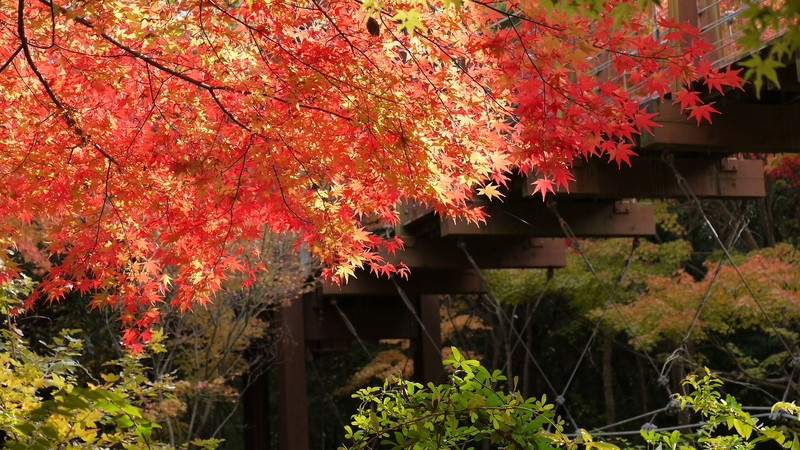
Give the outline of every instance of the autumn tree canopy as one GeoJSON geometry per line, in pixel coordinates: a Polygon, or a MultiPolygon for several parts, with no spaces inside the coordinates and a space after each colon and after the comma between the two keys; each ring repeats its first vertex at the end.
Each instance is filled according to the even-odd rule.
{"type": "MultiPolygon", "coordinates": [[[[736,73],[713,70],[701,57],[709,47],[688,27],[640,12],[654,5],[630,0],[558,3],[541,0],[511,0],[501,3],[400,0],[256,0],[225,2],[218,0],[76,0],[21,0],[0,2],[0,134],[0,241],[21,251],[35,248],[31,235],[41,236],[48,254],[58,259],[29,301],[58,298],[71,289],[94,295],[94,305],[122,307],[127,342],[145,338],[166,292],[174,289],[173,304],[183,307],[209,299],[230,272],[252,273],[259,268],[244,264],[251,250],[234,243],[260,236],[263,229],[294,232],[334,279],[346,277],[364,263],[381,273],[397,269],[382,265],[375,248],[399,245],[364,231],[358,217],[376,215],[389,224],[396,220],[395,204],[405,198],[433,205],[440,213],[479,220],[483,214],[466,203],[475,187],[492,194],[511,168],[540,173],[539,190],[567,181],[571,157],[608,153],[616,163],[629,160],[632,135],[653,125],[652,116],[640,110],[641,99],[661,95],[697,79],[716,90],[739,82],[736,73]],[[598,61],[611,61],[611,70],[628,75],[623,79],[596,77],[594,68],[598,61]]],[[[700,121],[714,111],[690,88],[680,88],[675,98],[700,121]]],[[[15,276],[15,268],[6,261],[0,281],[15,276]]]]}

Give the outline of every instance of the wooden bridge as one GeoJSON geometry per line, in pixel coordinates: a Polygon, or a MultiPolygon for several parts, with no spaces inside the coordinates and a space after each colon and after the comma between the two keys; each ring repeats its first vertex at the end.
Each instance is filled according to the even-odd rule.
{"type": "MultiPolygon", "coordinates": [[[[769,84],[758,99],[751,86],[711,99],[720,113],[712,122],[698,126],[668,100],[653,99],[647,102],[648,110],[659,113],[655,120],[661,126],[638,139],[630,167],[621,167],[598,159],[574,161],[574,181],[544,202],[541,197],[532,195],[531,179],[521,176],[512,180],[503,203],[474,200],[491,215],[483,225],[441,220],[431,209],[409,204],[400,206],[401,221],[395,232],[406,243],[406,250],[386,258],[392,262],[405,262],[412,271],[408,280],[378,279],[366,273],[342,287],[322,285],[281,310],[278,317],[285,335],[277,373],[278,389],[280,450],[305,450],[309,449],[306,385],[306,359],[317,349],[348,348],[355,329],[361,339],[412,339],[415,343],[415,377],[422,382],[442,380],[441,346],[431,341],[439,338],[439,294],[481,293],[486,290],[481,277],[465,256],[466,248],[480,269],[503,268],[556,268],[566,266],[566,234],[558,215],[577,237],[645,237],[655,235],[654,206],[645,199],[685,198],[686,190],[679,185],[677,173],[697,198],[743,199],[764,197],[765,191],[763,163],[759,160],[741,158],[743,153],[800,153],[800,65],[794,60],[779,70],[780,88],[769,84]]],[[[714,50],[710,56],[718,66],[727,65],[747,56],[736,44],[739,23],[737,18],[745,8],[722,12],[718,0],[675,0],[653,10],[653,18],[666,13],[701,28],[714,50]]],[[[261,378],[246,395],[247,422],[254,425],[247,431],[247,448],[268,450],[270,438],[266,379],[261,378]]],[[[611,73],[601,63],[596,71],[599,77],[625,76],[611,73]]]]}

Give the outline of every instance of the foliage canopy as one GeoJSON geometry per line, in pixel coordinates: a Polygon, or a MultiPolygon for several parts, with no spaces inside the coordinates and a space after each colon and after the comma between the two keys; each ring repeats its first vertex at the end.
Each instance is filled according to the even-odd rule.
{"type": "MultiPolygon", "coordinates": [[[[545,192],[567,181],[572,157],[608,154],[613,162],[628,162],[632,135],[653,126],[652,115],[640,110],[640,100],[670,92],[677,85],[699,80],[720,91],[741,81],[735,71],[719,72],[701,58],[708,47],[694,30],[663,17],[648,23],[641,2],[626,0],[574,2],[566,10],[546,1],[516,0],[501,3],[398,0],[379,2],[294,0],[223,2],[213,0],[68,2],[25,1],[1,3],[0,127],[4,151],[0,153],[1,239],[33,249],[19,229],[30,223],[40,229],[47,255],[58,259],[28,302],[41,298],[56,300],[73,290],[94,295],[94,305],[122,308],[127,343],[147,338],[147,329],[159,314],[155,306],[173,288],[172,304],[183,309],[208,300],[231,272],[251,274],[259,267],[244,263],[252,249],[232,243],[259,237],[264,229],[298,232],[305,247],[322,262],[327,277],[340,281],[365,264],[381,274],[405,269],[384,265],[375,248],[397,248],[399,241],[382,239],[362,228],[359,217],[376,216],[388,224],[397,221],[395,206],[403,198],[428,203],[441,213],[479,221],[484,213],[468,205],[474,187],[491,196],[511,168],[541,173],[536,189],[545,192]],[[602,58],[628,78],[598,79],[594,64],[602,58]]],[[[697,120],[709,119],[713,108],[684,88],[676,98],[697,120]]],[[[15,274],[7,264],[0,281],[15,274]]]]}

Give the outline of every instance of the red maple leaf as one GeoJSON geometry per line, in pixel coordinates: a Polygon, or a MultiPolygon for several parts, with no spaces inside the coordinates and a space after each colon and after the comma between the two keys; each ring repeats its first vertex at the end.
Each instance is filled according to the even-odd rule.
{"type": "Polygon", "coordinates": [[[696,118],[698,126],[700,125],[703,120],[707,120],[710,123],[712,123],[710,113],[720,113],[711,106],[715,103],[713,102],[701,105],[694,106],[689,108],[690,112],[689,119],[696,118]]]}
{"type": "Polygon", "coordinates": [[[679,103],[681,108],[681,113],[687,108],[692,108],[701,102],[700,97],[699,98],[700,93],[696,91],[691,91],[686,88],[684,88],[675,93],[676,99],[673,104],[679,103]]]}
{"type": "Polygon", "coordinates": [[[623,162],[630,166],[630,156],[634,156],[637,154],[631,149],[632,145],[629,141],[605,141],[601,147],[604,152],[608,153],[609,157],[609,162],[617,162],[619,168],[623,162]]]}
{"type": "Polygon", "coordinates": [[[704,79],[704,83],[708,88],[710,93],[715,89],[724,94],[724,87],[735,87],[743,90],[742,84],[743,80],[739,75],[742,69],[730,69],[723,71],[712,71],[707,74],[704,79]]]}
{"type": "Polygon", "coordinates": [[[554,187],[555,183],[553,180],[546,178],[539,178],[533,182],[534,188],[533,195],[540,192],[543,200],[546,198],[547,193],[551,193],[554,192],[554,187]]]}

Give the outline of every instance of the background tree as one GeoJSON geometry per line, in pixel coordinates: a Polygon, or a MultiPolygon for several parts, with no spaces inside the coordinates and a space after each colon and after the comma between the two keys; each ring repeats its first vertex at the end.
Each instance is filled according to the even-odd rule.
{"type": "MultiPolygon", "coordinates": [[[[69,338],[59,337],[59,349],[66,342],[76,342],[76,348],[67,353],[58,351],[48,361],[62,359],[70,369],[69,376],[75,386],[97,385],[100,381],[129,369],[132,375],[121,388],[146,392],[134,402],[153,424],[152,439],[176,448],[195,442],[225,440],[228,449],[242,445],[242,430],[246,425],[241,401],[254,381],[275,364],[280,331],[272,321],[272,312],[304,291],[310,278],[307,269],[300,261],[300,256],[292,251],[293,241],[266,232],[263,238],[241,245],[256,252],[262,269],[248,280],[231,279],[229,289],[216,294],[213,301],[184,312],[163,304],[156,331],[159,337],[155,353],[147,344],[139,348],[145,352],[136,359],[123,345],[118,323],[123,312],[101,307],[88,310],[91,299],[71,291],[64,302],[38,306],[36,313],[21,316],[13,313],[32,290],[41,276],[23,254],[10,252],[12,257],[4,260],[24,270],[18,279],[10,280],[5,286],[6,299],[2,311],[8,319],[16,341],[27,340],[19,344],[32,359],[53,353],[52,340],[64,329],[75,330],[69,338]]],[[[31,248],[38,249],[38,243],[34,240],[31,248]]]]}
{"type": "MultiPolygon", "coordinates": [[[[486,298],[442,299],[443,305],[459,304],[460,312],[451,311],[442,318],[464,314],[459,323],[479,320],[491,329],[469,330],[469,339],[460,338],[457,328],[447,335],[446,344],[457,344],[479,355],[484,363],[520,377],[517,388],[525,395],[546,394],[552,401],[563,395],[564,409],[556,402],[557,413],[568,414],[581,427],[613,425],[622,420],[645,414],[643,418],[602,431],[632,431],[648,420],[660,427],[690,425],[699,417],[679,408],[667,408],[670,393],[690,394],[679,382],[688,374],[703,373],[703,365],[711,368],[727,381],[725,392],[735,394],[746,408],[764,408],[778,400],[797,397],[796,365],[791,353],[797,351],[797,250],[788,244],[759,248],[766,243],[759,201],[703,202],[699,204],[734,253],[734,260],[759,301],[754,300],[728,260],[715,275],[723,257],[696,209],[698,205],[677,200],[655,203],[659,234],[650,240],[580,240],[568,255],[568,266],[549,275],[546,270],[516,270],[486,271],[495,297],[501,301],[499,310],[486,298]],[[743,239],[745,227],[750,230],[758,249],[753,251],[743,239]],[[607,291],[613,293],[614,304],[610,303],[607,291]],[[503,330],[500,322],[512,323],[503,330]]],[[[779,176],[772,179],[772,187],[785,182],[779,176]]]]}
{"type": "Polygon", "coordinates": [[[175,377],[177,389],[174,396],[181,402],[181,413],[162,418],[163,429],[159,435],[165,441],[175,445],[200,439],[217,439],[223,436],[230,445],[241,446],[242,428],[246,425],[243,420],[242,401],[257,378],[265,374],[277,361],[279,340],[285,338],[272,320],[272,313],[308,289],[309,269],[301,264],[300,257],[292,252],[293,241],[266,232],[262,238],[247,245],[258,249],[258,260],[264,269],[242,289],[243,280],[229,280],[230,289],[215,296],[213,303],[186,312],[167,307],[159,322],[162,332],[169,337],[162,343],[167,351],[153,355],[152,364],[154,377],[175,377]]]}

